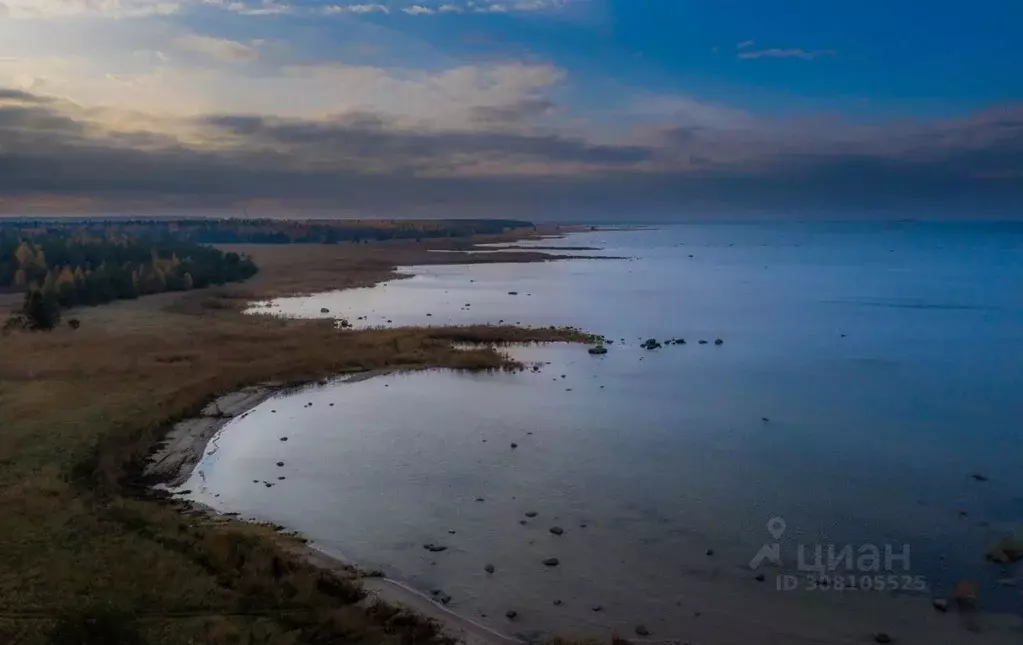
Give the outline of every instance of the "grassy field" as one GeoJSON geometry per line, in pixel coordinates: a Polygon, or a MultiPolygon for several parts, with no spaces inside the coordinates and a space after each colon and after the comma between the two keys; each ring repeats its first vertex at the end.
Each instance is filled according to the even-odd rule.
{"type": "MultiPolygon", "coordinates": [[[[425,262],[479,261],[480,257],[427,253],[420,244],[242,247],[262,268],[253,281],[227,289],[168,294],[73,312],[83,323],[77,332],[64,326],[51,333],[16,333],[0,338],[0,512],[0,549],[0,643],[192,644],[405,643],[437,641],[437,629],[426,620],[362,600],[356,572],[341,577],[310,567],[270,528],[211,519],[148,493],[139,476],[140,466],[172,421],[191,415],[214,397],[263,380],[304,381],[333,374],[392,366],[443,366],[465,369],[507,368],[510,362],[492,344],[513,341],[585,340],[583,333],[569,330],[487,327],[339,332],[328,322],[283,320],[240,315],[238,306],[248,298],[370,284],[392,275],[393,265],[425,262]],[[471,352],[453,349],[452,342],[487,342],[471,352]]],[[[534,254],[500,260],[536,260],[534,254]]]]}

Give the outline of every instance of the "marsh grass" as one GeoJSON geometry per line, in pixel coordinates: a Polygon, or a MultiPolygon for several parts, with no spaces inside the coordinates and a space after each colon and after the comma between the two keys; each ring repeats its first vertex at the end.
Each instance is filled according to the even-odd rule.
{"type": "Polygon", "coordinates": [[[371,262],[354,250],[281,247],[253,253],[262,270],[259,278],[236,289],[154,298],[78,311],[81,329],[61,328],[51,333],[15,333],[0,339],[0,562],[0,643],[209,644],[418,643],[440,640],[436,624],[382,604],[366,605],[355,571],[333,573],[312,567],[293,547],[297,542],[269,527],[214,519],[152,495],[140,474],[145,460],[174,421],[193,415],[213,398],[258,382],[299,383],[344,373],[391,367],[445,367],[470,370],[516,369],[520,367],[497,347],[506,342],[587,341],[579,330],[479,326],[475,327],[339,331],[328,321],[293,321],[238,314],[239,303],[248,298],[323,288],[332,274],[336,286],[370,283],[392,274],[394,263],[381,254],[371,262]],[[469,342],[471,350],[453,346],[469,342]]]}

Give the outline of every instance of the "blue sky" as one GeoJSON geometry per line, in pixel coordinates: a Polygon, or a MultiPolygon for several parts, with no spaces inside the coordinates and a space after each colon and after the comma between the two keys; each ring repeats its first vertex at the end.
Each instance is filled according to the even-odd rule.
{"type": "Polygon", "coordinates": [[[1023,192],[1023,45],[1018,44],[1023,4],[1014,0],[954,2],[764,0],[0,0],[0,164],[8,171],[0,186],[4,210],[27,208],[158,207],[232,209],[243,203],[292,206],[345,215],[512,214],[543,209],[553,217],[604,217],[615,209],[636,207],[655,217],[754,212],[849,212],[905,209],[949,215],[962,208],[1018,218],[1023,192]]]}

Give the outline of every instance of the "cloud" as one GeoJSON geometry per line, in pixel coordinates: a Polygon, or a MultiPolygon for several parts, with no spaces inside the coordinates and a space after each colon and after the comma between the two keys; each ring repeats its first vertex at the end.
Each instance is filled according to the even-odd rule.
{"type": "Polygon", "coordinates": [[[557,108],[556,104],[545,98],[528,98],[506,104],[494,106],[477,106],[472,109],[471,117],[473,121],[486,124],[494,125],[519,123],[523,121],[553,113],[557,108]]]}
{"type": "Polygon", "coordinates": [[[356,15],[378,13],[389,14],[391,9],[385,5],[377,3],[367,3],[363,4],[354,4],[346,5],[336,4],[323,7],[320,11],[325,15],[354,14],[356,15]]]}
{"type": "Polygon", "coordinates": [[[756,42],[753,40],[748,40],[740,42],[736,45],[736,49],[744,49],[753,46],[756,42]]]}
{"type": "Polygon", "coordinates": [[[416,127],[377,111],[355,111],[323,118],[286,118],[240,113],[226,113],[158,120],[116,111],[87,108],[20,90],[0,91],[0,193],[8,204],[41,197],[97,199],[105,203],[174,204],[183,208],[221,208],[254,198],[327,205],[357,214],[448,215],[510,214],[561,217],[633,212],[656,213],[716,207],[830,208],[908,203],[925,195],[942,200],[968,199],[978,208],[992,199],[1015,204],[1023,197],[1023,105],[952,121],[860,127],[835,121],[793,122],[751,120],[742,127],[664,124],[656,136],[638,136],[615,143],[598,143],[599,132],[569,135],[536,127],[503,128],[502,119],[515,119],[517,106],[526,115],[551,108],[542,104],[509,106],[507,115],[488,114],[471,126],[416,127]]]}
{"type": "Polygon", "coordinates": [[[237,41],[196,34],[186,34],[176,38],[174,43],[181,50],[205,56],[224,62],[246,62],[255,60],[260,56],[258,51],[255,47],[237,41]]]}
{"type": "Polygon", "coordinates": [[[40,19],[97,17],[116,18],[135,18],[151,16],[163,16],[175,14],[181,11],[186,0],[181,1],[167,0],[1,0],[0,7],[5,8],[0,13],[3,17],[14,19],[40,19]]]}
{"type": "Polygon", "coordinates": [[[805,60],[811,60],[822,57],[833,56],[837,53],[834,50],[826,49],[808,51],[798,48],[780,49],[782,48],[771,48],[769,49],[750,51],[741,51],[737,54],[737,58],[744,59],[777,58],[795,58],[805,60]]]}

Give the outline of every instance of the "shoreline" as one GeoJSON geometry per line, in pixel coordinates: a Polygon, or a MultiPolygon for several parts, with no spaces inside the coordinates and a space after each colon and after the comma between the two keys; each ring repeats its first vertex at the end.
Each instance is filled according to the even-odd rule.
{"type": "MultiPolygon", "coordinates": [[[[376,377],[401,372],[412,372],[430,368],[411,366],[361,371],[333,378],[294,384],[268,382],[246,387],[219,397],[204,407],[198,415],[177,422],[168,433],[165,444],[152,453],[146,465],[145,475],[151,482],[150,489],[162,493],[194,510],[200,511],[217,520],[250,524],[266,524],[254,519],[243,519],[229,511],[223,511],[206,504],[186,499],[191,490],[180,490],[204,456],[208,447],[232,420],[245,418],[250,411],[278,395],[299,391],[308,387],[355,383],[376,377]]],[[[466,645],[517,645],[527,641],[497,631],[437,603],[427,594],[403,582],[381,575],[360,575],[359,581],[368,598],[403,607],[438,624],[442,634],[466,645]]],[[[361,565],[302,538],[301,543],[283,546],[315,568],[337,574],[361,569],[361,565]]],[[[284,526],[280,534],[293,537],[302,535],[284,526]]]]}
{"type": "MultiPolygon", "coordinates": [[[[521,643],[526,641],[502,633],[449,609],[422,592],[398,580],[382,577],[361,577],[359,582],[369,597],[405,607],[424,617],[437,622],[445,635],[472,645],[496,645],[502,643],[521,643]]],[[[312,386],[315,381],[311,380],[303,383],[288,385],[264,383],[231,393],[204,407],[200,416],[180,423],[191,423],[191,439],[191,444],[182,447],[186,457],[180,461],[177,476],[182,484],[196,463],[201,459],[209,442],[234,418],[244,418],[248,411],[274,396],[294,389],[312,386]]],[[[748,617],[743,610],[721,603],[707,614],[719,613],[718,617],[705,616],[704,622],[721,621],[711,630],[707,624],[700,630],[706,642],[729,643],[746,642],[755,637],[755,628],[765,643],[851,643],[860,641],[842,637],[819,639],[804,633],[786,633],[785,627],[764,614],[761,622],[742,620],[748,617]]],[[[287,547],[312,565],[327,571],[348,571],[359,565],[312,543],[287,547]]],[[[902,620],[911,608],[916,618],[931,623],[933,616],[923,615],[933,611],[925,600],[919,602],[900,599],[877,614],[878,618],[902,620]]],[[[398,367],[356,372],[318,383],[349,383],[393,372],[430,368],[421,366],[409,368],[398,367]]],[[[1000,618],[1005,614],[986,614],[985,623],[987,634],[997,639],[1004,626],[1000,618]]],[[[828,612],[808,604],[792,614],[802,612],[808,619],[820,619],[828,612]]],[[[658,638],[638,638],[629,640],[647,643],[672,642],[678,639],[658,638]]],[[[899,642],[918,642],[911,631],[906,637],[895,630],[899,642]]],[[[176,436],[177,442],[189,444],[185,437],[176,436]]],[[[996,642],[981,637],[977,642],[996,642]]],[[[224,513],[207,509],[220,517],[224,513]]],[[[245,521],[235,517],[232,521],[245,521]]]]}
{"type": "MultiPolygon", "coordinates": [[[[850,637],[851,626],[863,621],[858,609],[871,612],[875,623],[892,626],[899,642],[935,645],[958,645],[957,634],[946,621],[959,622],[950,606],[948,615],[935,611],[928,598],[909,596],[878,598],[870,596],[850,597],[851,606],[844,609],[833,604],[830,597],[824,604],[804,595],[783,600],[779,597],[762,598],[757,607],[748,605],[756,595],[738,594],[731,588],[728,602],[721,597],[711,606],[703,607],[704,617],[692,623],[686,637],[627,637],[631,643],[679,643],[695,637],[700,642],[735,645],[758,641],[767,645],[850,645],[862,641],[850,637]],[[821,624],[830,624],[836,633],[833,637],[820,637],[821,624]],[[797,618],[795,622],[778,621],[781,614],[797,618]]],[[[274,525],[282,548],[317,569],[337,574],[360,572],[356,579],[366,594],[365,602],[379,601],[408,610],[421,617],[434,622],[442,635],[467,645],[516,645],[530,641],[497,630],[439,603],[425,592],[399,580],[375,573],[365,574],[359,563],[308,540],[291,527],[274,525]]],[[[243,418],[252,409],[274,396],[310,387],[353,383],[388,374],[426,369],[398,367],[354,373],[336,378],[291,385],[265,383],[222,396],[202,409],[206,415],[179,422],[183,428],[200,428],[219,421],[219,429],[212,434],[194,430],[189,436],[179,436],[176,444],[185,455],[202,457],[206,447],[231,420],[243,418]],[[215,416],[218,409],[233,416],[215,416]]],[[[980,612],[961,616],[962,620],[976,620],[984,629],[976,635],[976,643],[1009,644],[1018,635],[1017,618],[1011,614],[980,612]]],[[[271,523],[254,517],[243,518],[228,510],[219,510],[206,504],[177,497],[187,491],[169,492],[174,500],[220,521],[266,526],[271,523]]],[[[187,478],[196,464],[182,459],[177,477],[187,478]]],[[[689,591],[699,597],[702,583],[695,583],[689,591]]]]}

